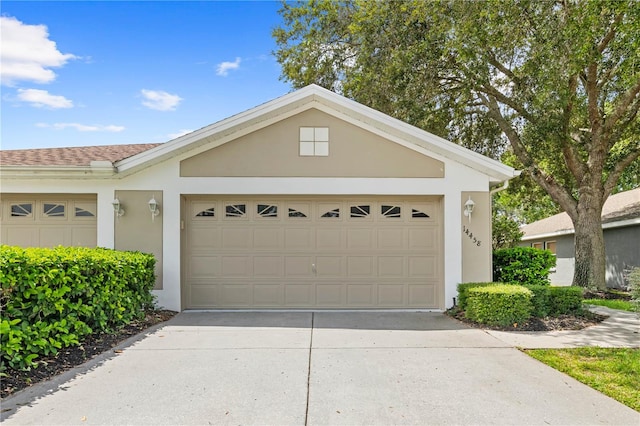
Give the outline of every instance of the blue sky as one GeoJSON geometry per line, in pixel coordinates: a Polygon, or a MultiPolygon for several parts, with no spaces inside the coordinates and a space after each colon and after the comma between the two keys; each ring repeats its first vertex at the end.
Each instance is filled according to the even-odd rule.
{"type": "Polygon", "coordinates": [[[272,54],[276,47],[270,31],[282,21],[277,11],[281,6],[280,2],[264,1],[184,1],[172,2],[74,1],[60,2],[2,1],[2,46],[1,149],[13,149],[163,142],[256,106],[291,91],[290,86],[279,80],[281,68],[272,54]]]}

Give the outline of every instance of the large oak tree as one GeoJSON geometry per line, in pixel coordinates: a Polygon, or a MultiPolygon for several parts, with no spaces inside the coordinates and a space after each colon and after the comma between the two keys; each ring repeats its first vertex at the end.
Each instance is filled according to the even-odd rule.
{"type": "Polygon", "coordinates": [[[534,0],[442,1],[409,0],[405,1],[323,0],[282,4],[283,24],[273,32],[278,45],[276,56],[283,68],[283,78],[297,88],[314,82],[403,120],[496,158],[511,150],[527,174],[571,217],[575,228],[575,285],[599,287],[605,286],[605,262],[604,243],[600,220],[603,203],[616,187],[623,172],[640,156],[640,125],[637,113],[640,105],[640,7],[635,0],[553,1],[534,0]]]}

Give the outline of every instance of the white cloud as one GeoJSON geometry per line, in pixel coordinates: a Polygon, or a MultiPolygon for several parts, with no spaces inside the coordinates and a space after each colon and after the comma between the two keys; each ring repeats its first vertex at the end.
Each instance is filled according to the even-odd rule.
{"type": "Polygon", "coordinates": [[[166,135],[171,139],[169,140],[174,139],[183,136],[189,133],[193,132],[193,130],[191,129],[182,129],[178,131],[177,132],[166,135]]]}
{"type": "Polygon", "coordinates": [[[237,56],[234,62],[230,62],[226,61],[219,64],[218,63],[216,74],[220,76],[227,76],[230,69],[231,70],[235,70],[239,68],[241,62],[241,58],[237,56]]]}
{"type": "Polygon", "coordinates": [[[52,109],[73,108],[73,102],[63,96],[50,94],[48,91],[36,89],[18,89],[18,99],[21,101],[27,102],[38,108],[47,107],[52,109]]]}
{"type": "Polygon", "coordinates": [[[124,126],[108,125],[86,125],[78,123],[56,123],[52,124],[44,123],[37,123],[35,127],[46,128],[52,128],[58,130],[63,130],[69,128],[71,128],[81,132],[120,132],[126,129],[124,126]]]}
{"type": "Polygon", "coordinates": [[[0,72],[1,84],[10,86],[19,81],[29,81],[39,83],[48,83],[56,79],[56,75],[50,68],[62,67],[67,61],[78,58],[72,54],[63,54],[58,50],[55,42],[49,39],[48,28],[44,25],[31,25],[25,24],[13,17],[0,16],[0,33],[2,40],[2,48],[0,54],[0,61],[2,65],[0,72]]]}
{"type": "Polygon", "coordinates": [[[166,92],[162,91],[158,91],[142,89],[141,93],[145,100],[141,103],[145,106],[151,109],[162,111],[168,111],[175,110],[177,106],[183,99],[176,95],[170,94],[166,92]]]}

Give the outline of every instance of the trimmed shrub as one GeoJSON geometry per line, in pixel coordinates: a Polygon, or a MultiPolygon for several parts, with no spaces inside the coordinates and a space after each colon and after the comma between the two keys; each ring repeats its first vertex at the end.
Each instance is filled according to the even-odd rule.
{"type": "Polygon", "coordinates": [[[516,285],[494,284],[496,285],[471,288],[468,291],[467,308],[464,315],[471,320],[483,324],[503,326],[509,326],[527,321],[531,316],[533,309],[532,300],[532,291],[522,286],[516,285]]]}
{"type": "Polygon", "coordinates": [[[469,289],[479,287],[492,286],[497,284],[494,282],[478,282],[476,283],[464,283],[458,284],[457,288],[458,292],[457,304],[461,310],[466,310],[467,306],[468,294],[469,289]]]}
{"type": "Polygon", "coordinates": [[[553,287],[549,287],[549,316],[572,315],[581,314],[583,311],[582,305],[583,301],[583,289],[579,287],[553,287]]]}
{"type": "Polygon", "coordinates": [[[550,269],[556,266],[556,258],[549,250],[542,250],[530,247],[514,247],[516,248],[501,249],[493,252],[493,278],[495,282],[514,283],[524,285],[550,285],[549,276],[550,269]]]}
{"type": "Polygon", "coordinates": [[[550,289],[553,287],[546,285],[528,285],[525,287],[532,291],[532,300],[533,309],[532,316],[542,318],[548,316],[551,310],[550,302],[551,298],[550,289]]]}
{"type": "Polygon", "coordinates": [[[152,255],[135,252],[121,252],[100,248],[60,247],[52,249],[0,246],[0,303],[3,311],[0,323],[0,344],[2,352],[2,369],[6,361],[13,368],[30,368],[37,357],[52,355],[62,348],[78,343],[81,338],[93,332],[109,332],[144,316],[144,310],[153,306],[153,297],[150,291],[155,283],[154,269],[155,261],[152,255]]]}

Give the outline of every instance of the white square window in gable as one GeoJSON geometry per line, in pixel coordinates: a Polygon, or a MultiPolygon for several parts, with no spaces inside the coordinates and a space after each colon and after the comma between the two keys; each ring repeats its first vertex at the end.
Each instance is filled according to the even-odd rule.
{"type": "Polygon", "coordinates": [[[329,127],[300,127],[299,154],[301,156],[329,156],[329,127]]]}

